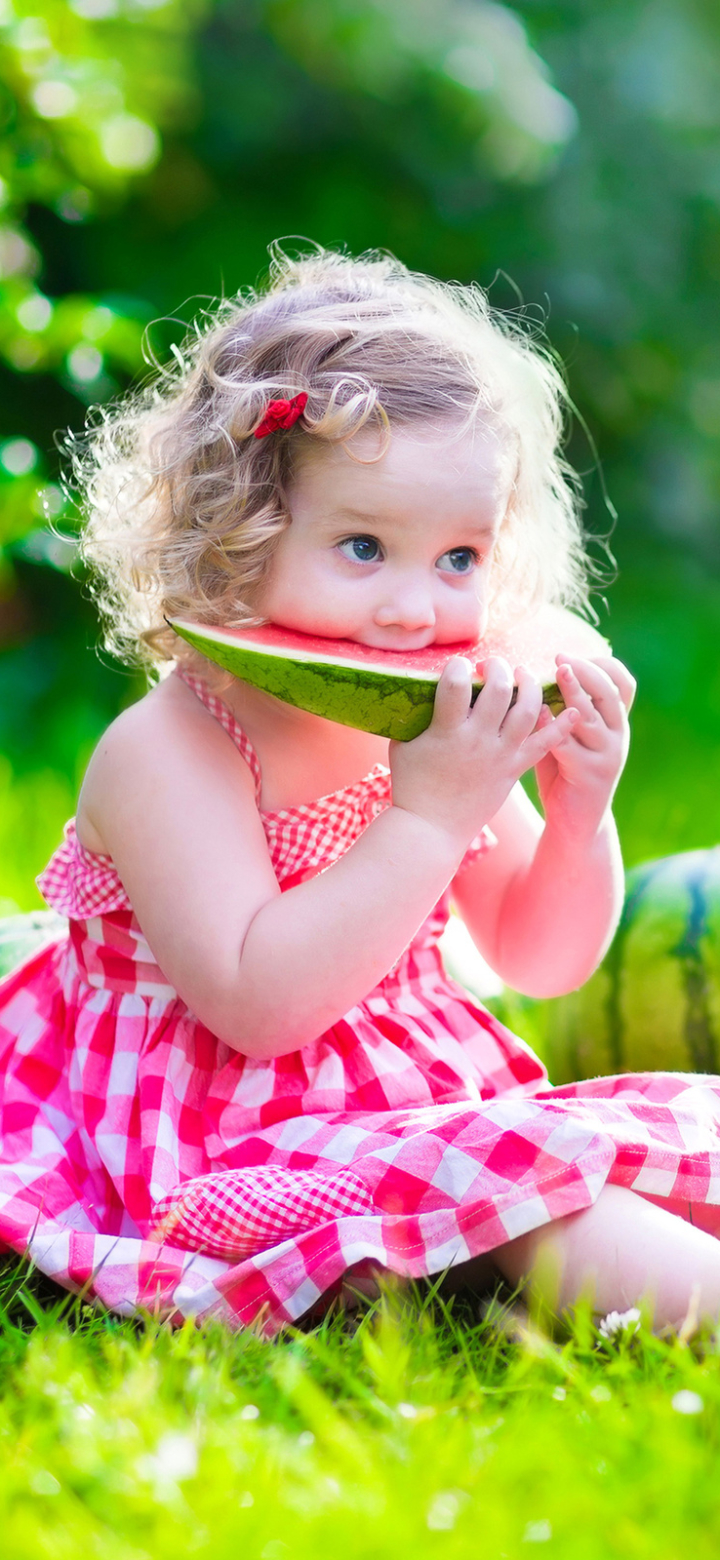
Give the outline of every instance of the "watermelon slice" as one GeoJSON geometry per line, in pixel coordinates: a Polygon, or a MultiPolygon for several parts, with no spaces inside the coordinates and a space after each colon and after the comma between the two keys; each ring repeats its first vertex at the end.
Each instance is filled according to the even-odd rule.
{"type": "MultiPolygon", "coordinates": [[[[514,666],[522,662],[544,685],[544,700],[557,713],[564,704],[554,679],[556,651],[590,657],[609,654],[608,644],[593,627],[563,608],[545,607],[524,619],[512,632],[490,634],[473,645],[432,645],[416,651],[377,650],[348,640],[309,636],[272,625],[228,629],[174,619],[170,626],[199,652],[241,680],[302,709],[336,722],[394,739],[411,740],[430,724],[438,679],[452,654],[464,654],[475,664],[492,654],[505,656],[514,666]]],[[[475,697],[483,684],[479,678],[474,683],[475,697]]]]}

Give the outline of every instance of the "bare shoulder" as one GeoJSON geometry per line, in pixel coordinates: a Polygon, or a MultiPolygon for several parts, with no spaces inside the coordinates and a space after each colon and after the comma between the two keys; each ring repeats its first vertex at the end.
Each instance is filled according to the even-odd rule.
{"type": "Polygon", "coordinates": [[[225,1012],[223,994],[233,987],[239,955],[250,924],[260,909],[280,893],[256,799],[253,776],[230,737],[188,688],[171,678],[118,718],[101,740],[89,766],[78,813],[78,835],[83,844],[110,857],[144,935],[167,981],[210,1029],[225,1012]]]}
{"type": "Polygon", "coordinates": [[[230,783],[254,797],[253,777],[233,742],[199,699],[179,678],[171,675],[117,717],[104,732],[92,756],[82,784],[77,811],[77,832],[83,844],[92,851],[106,853],[109,849],[103,822],[109,814],[116,819],[119,805],[132,796],[139,807],[148,786],[156,792],[170,785],[176,798],[201,775],[204,788],[211,772],[216,784],[230,783]]]}

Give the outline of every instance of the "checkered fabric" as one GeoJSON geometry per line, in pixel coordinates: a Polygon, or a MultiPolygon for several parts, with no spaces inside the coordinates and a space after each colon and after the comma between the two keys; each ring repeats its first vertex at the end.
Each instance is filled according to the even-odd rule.
{"type": "MultiPolygon", "coordinates": [[[[49,903],[69,916],[68,935],[40,951],[0,985],[0,1242],[31,1259],[59,1283],[125,1315],[143,1308],[170,1319],[220,1317],[233,1326],[255,1323],[270,1333],[326,1301],[348,1271],[377,1266],[408,1276],[431,1275],[591,1203],[608,1180],[628,1187],[716,1233],[720,1228],[720,1078],[686,1075],[626,1075],[552,1089],[535,1055],[444,975],[437,943],[448,914],[444,898],[385,980],[335,1026],[301,1050],[265,1063],[246,1058],[222,1043],[189,1012],[158,969],[109,860],[84,851],[71,827],[41,881],[49,903]]],[[[364,781],[306,807],[263,816],[269,846],[282,887],[331,864],[389,800],[388,773],[377,769],[364,781]]],[[[188,680],[240,749],[259,783],[257,760],[228,710],[195,679],[188,680]]]]}
{"type": "Polygon", "coordinates": [[[155,1206],[152,1240],[162,1242],[173,1240],[205,1254],[233,1260],[276,1245],[291,1235],[301,1235],[308,1227],[325,1224],[344,1215],[373,1214],[374,1208],[368,1189],[352,1169],[335,1171],[332,1175],[313,1170],[288,1170],[270,1166],[197,1177],[155,1206]]]}
{"type": "MultiPolygon", "coordinates": [[[[377,765],[364,779],[314,803],[262,814],[271,859],[279,881],[285,888],[332,865],[391,802],[390,772],[384,765],[377,765]]],[[[132,908],[110,857],[90,852],[79,842],[73,819],[65,826],[64,841],[36,882],[49,905],[71,918],[84,918],[132,908]]],[[[261,787],[260,765],[254,748],[223,701],[209,690],[201,679],[185,672],[178,672],[232,739],[253,774],[259,804],[261,787]]],[[[486,827],[472,844],[465,858],[466,864],[495,843],[493,833],[486,827]]]]}

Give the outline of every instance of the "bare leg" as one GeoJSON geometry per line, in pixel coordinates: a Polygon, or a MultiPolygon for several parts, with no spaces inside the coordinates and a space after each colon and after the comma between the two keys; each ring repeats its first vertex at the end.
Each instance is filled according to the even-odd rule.
{"type": "Polygon", "coordinates": [[[515,1286],[527,1280],[552,1310],[559,1311],[585,1296],[597,1311],[623,1310],[644,1300],[651,1306],[656,1327],[680,1325],[693,1305],[699,1319],[717,1320],[720,1310],[720,1241],[673,1214],[622,1187],[607,1184],[593,1206],[520,1237],[497,1249],[492,1255],[503,1276],[515,1286]]]}

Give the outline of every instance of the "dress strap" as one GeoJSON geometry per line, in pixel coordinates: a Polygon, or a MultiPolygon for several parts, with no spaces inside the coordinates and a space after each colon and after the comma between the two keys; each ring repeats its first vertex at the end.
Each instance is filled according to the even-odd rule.
{"type": "Polygon", "coordinates": [[[261,769],[257,754],[250,740],[224,701],[212,693],[202,678],[177,666],[175,672],[199,699],[231,738],[254,777],[256,798],[259,807],[261,791],[261,769]]]}

